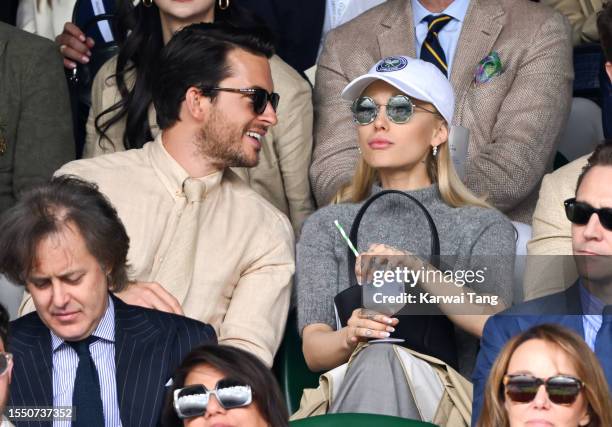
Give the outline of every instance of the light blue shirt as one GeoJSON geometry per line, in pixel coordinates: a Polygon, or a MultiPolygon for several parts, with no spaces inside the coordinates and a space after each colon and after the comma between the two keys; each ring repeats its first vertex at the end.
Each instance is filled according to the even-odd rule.
{"type": "Polygon", "coordinates": [[[470,1],[468,0],[454,0],[446,9],[439,13],[433,13],[428,10],[417,0],[411,0],[413,17],[413,22],[415,30],[416,57],[420,59],[420,53],[422,45],[427,35],[428,29],[428,23],[422,20],[429,15],[436,15],[445,14],[453,17],[438,34],[438,39],[446,57],[448,68],[448,76],[450,76],[453,61],[465,17],[470,1]]]}
{"type": "MultiPolygon", "coordinates": [[[[90,352],[98,373],[99,378],[105,423],[105,427],[114,427],[121,426],[120,413],[117,395],[115,357],[115,321],[114,304],[109,296],[106,312],[92,335],[100,339],[89,345],[90,352]]],[[[52,359],[53,365],[52,371],[53,385],[53,406],[72,406],[72,398],[75,380],[79,359],[76,351],[51,331],[51,336],[53,355],[52,359]]],[[[54,421],[53,427],[70,427],[71,423],[67,421],[54,421]]]]}
{"type": "Polygon", "coordinates": [[[604,307],[604,303],[588,291],[580,281],[579,288],[583,313],[583,324],[585,341],[594,352],[597,334],[602,325],[602,315],[604,307]]]}

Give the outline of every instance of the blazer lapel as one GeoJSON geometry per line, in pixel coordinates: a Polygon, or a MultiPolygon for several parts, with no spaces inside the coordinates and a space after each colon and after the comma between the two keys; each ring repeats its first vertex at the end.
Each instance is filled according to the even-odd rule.
{"type": "Polygon", "coordinates": [[[381,27],[381,31],[378,37],[379,55],[374,57],[375,61],[388,56],[403,55],[416,57],[414,27],[410,0],[405,1],[395,1],[394,7],[390,8],[387,14],[383,18],[380,23],[381,27]]]}
{"type": "Polygon", "coordinates": [[[53,406],[52,365],[52,358],[51,339],[49,330],[34,312],[27,324],[21,324],[19,329],[14,335],[9,351],[15,352],[15,374],[13,378],[16,383],[15,387],[22,391],[11,395],[12,404],[31,406],[53,406]],[[27,400],[20,402],[16,402],[16,396],[27,396],[27,400]]]}
{"type": "Polygon", "coordinates": [[[158,326],[152,322],[145,309],[127,305],[117,298],[112,296],[115,308],[115,349],[117,392],[122,424],[131,426],[150,425],[152,419],[156,417],[163,402],[163,392],[158,383],[164,384],[167,379],[159,378],[165,373],[167,364],[166,360],[169,356],[160,351],[156,351],[161,333],[158,326]]]}
{"type": "MultiPolygon", "coordinates": [[[[465,17],[455,55],[453,59],[450,81],[454,89],[456,98],[456,113],[458,113],[464,97],[474,80],[474,73],[478,64],[492,49],[503,27],[503,19],[504,11],[497,0],[472,0],[465,17]]],[[[455,122],[459,121],[456,114],[455,122]]]]}

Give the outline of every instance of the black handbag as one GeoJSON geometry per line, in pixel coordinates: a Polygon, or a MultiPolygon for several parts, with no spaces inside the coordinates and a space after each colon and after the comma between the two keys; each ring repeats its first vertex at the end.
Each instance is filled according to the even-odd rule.
{"type": "MultiPolygon", "coordinates": [[[[457,369],[457,351],[455,341],[454,324],[440,311],[436,314],[413,314],[396,316],[400,321],[391,337],[402,338],[405,342],[398,344],[416,351],[433,356],[442,360],[451,366],[457,369]]],[[[429,212],[418,200],[406,193],[396,190],[384,190],[369,198],[359,210],[352,224],[349,237],[356,247],[358,243],[358,232],[361,220],[369,206],[376,200],[386,195],[397,194],[406,197],[420,209],[428,222],[431,236],[431,254],[430,263],[435,267],[441,270],[439,237],[435,224],[429,212]]],[[[350,249],[346,250],[348,254],[348,263],[349,287],[335,296],[334,300],[338,317],[342,327],[346,326],[348,320],[356,308],[363,307],[362,293],[363,289],[357,282],[355,271],[356,257],[350,249]]],[[[427,312],[431,313],[431,308],[427,308],[427,312]]]]}

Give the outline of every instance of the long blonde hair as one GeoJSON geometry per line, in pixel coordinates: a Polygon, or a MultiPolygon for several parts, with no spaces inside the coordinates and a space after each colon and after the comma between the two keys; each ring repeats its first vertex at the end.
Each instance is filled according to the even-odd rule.
{"type": "MultiPolygon", "coordinates": [[[[462,182],[458,176],[453,165],[447,140],[438,146],[438,154],[434,157],[430,151],[426,160],[426,167],[429,179],[433,183],[437,183],[443,201],[451,207],[472,206],[487,208],[492,208],[484,199],[476,197],[462,182]]],[[[351,182],[343,186],[332,199],[332,203],[352,202],[357,203],[364,201],[369,197],[372,187],[378,180],[378,171],[366,163],[364,159],[360,157],[355,173],[351,182]]]]}
{"type": "Polygon", "coordinates": [[[509,419],[504,404],[505,396],[503,384],[503,378],[506,373],[512,356],[518,347],[529,340],[538,339],[554,345],[569,357],[579,378],[585,385],[582,392],[588,406],[589,422],[586,427],[605,427],[612,426],[612,405],[605,376],[597,358],[581,337],[574,332],[559,325],[543,324],[534,327],[514,337],[503,348],[492,366],[484,393],[484,402],[479,420],[478,419],[477,427],[509,427],[509,419]]]}

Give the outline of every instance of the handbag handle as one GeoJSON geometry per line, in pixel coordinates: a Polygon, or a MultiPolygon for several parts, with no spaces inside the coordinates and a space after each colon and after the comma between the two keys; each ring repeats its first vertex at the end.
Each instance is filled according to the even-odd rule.
{"type": "MultiPolygon", "coordinates": [[[[431,235],[431,258],[430,260],[433,266],[440,269],[440,248],[438,232],[434,222],[429,212],[422,203],[412,196],[404,192],[397,190],[383,190],[369,198],[362,206],[358,212],[352,224],[349,237],[357,248],[358,242],[358,232],[361,220],[366,211],[374,201],[385,195],[392,194],[397,194],[406,197],[414,203],[423,213],[428,223],[431,235]]],[[[354,254],[350,249],[347,249],[348,257],[348,262],[349,286],[353,286],[357,284],[355,269],[356,258],[354,254]]]]}

